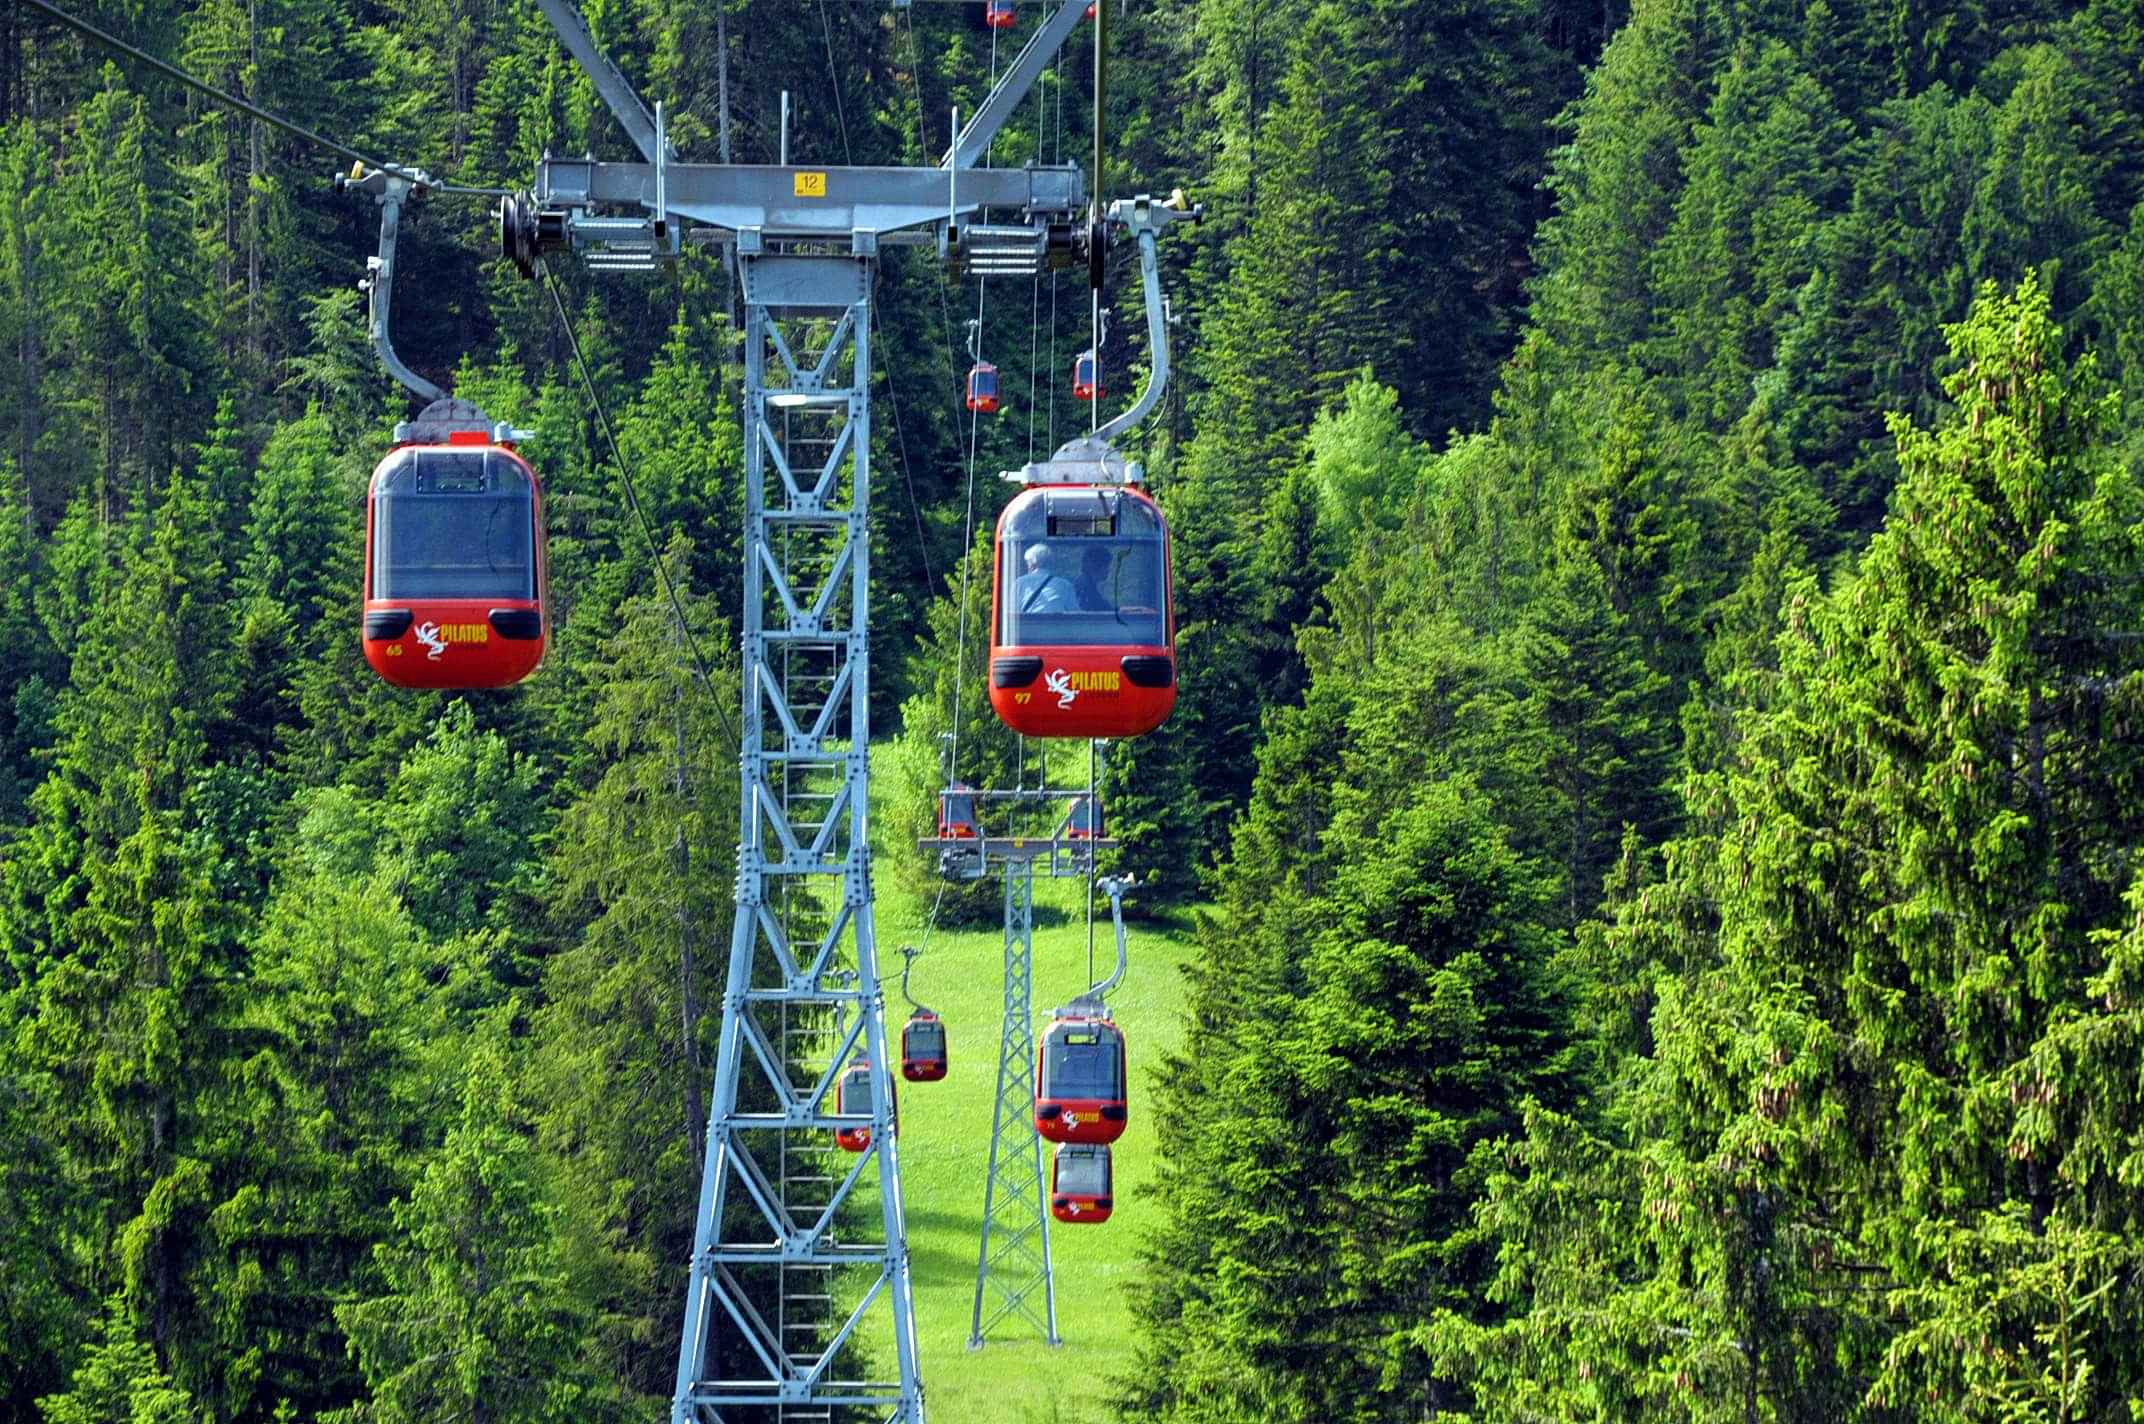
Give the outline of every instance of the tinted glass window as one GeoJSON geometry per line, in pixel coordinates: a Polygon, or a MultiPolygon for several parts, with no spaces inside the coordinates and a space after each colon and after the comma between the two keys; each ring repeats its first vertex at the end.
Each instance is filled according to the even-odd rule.
{"type": "Polygon", "coordinates": [[[1000,529],[1000,645],[1157,646],[1166,642],[1165,535],[1158,519],[1144,502],[1113,490],[1033,490],[1017,499],[1000,529]]]}
{"type": "Polygon", "coordinates": [[[1122,1100],[1123,1088],[1119,1051],[1121,1040],[1113,1029],[1092,1024],[1052,1030],[1048,1037],[1045,1053],[1043,1096],[1050,1098],[1084,1100],[1122,1100]]]}
{"type": "Polygon", "coordinates": [[[846,1115],[870,1115],[873,1111],[873,1098],[871,1077],[867,1069],[846,1071],[840,1082],[837,1097],[837,1112],[846,1115]]]}
{"type": "Polygon", "coordinates": [[[534,489],[521,463],[495,450],[416,447],[393,453],[374,477],[372,598],[377,599],[467,598],[531,600],[536,597],[534,489]]]}
{"type": "Polygon", "coordinates": [[[935,1059],[944,1055],[945,1045],[945,1031],[941,1022],[913,1022],[907,1027],[909,1056],[921,1059],[935,1059]]]}
{"type": "Polygon", "coordinates": [[[1092,1196],[1111,1196],[1110,1158],[1107,1152],[1070,1151],[1060,1147],[1055,1160],[1055,1193],[1063,1195],[1092,1196]]]}

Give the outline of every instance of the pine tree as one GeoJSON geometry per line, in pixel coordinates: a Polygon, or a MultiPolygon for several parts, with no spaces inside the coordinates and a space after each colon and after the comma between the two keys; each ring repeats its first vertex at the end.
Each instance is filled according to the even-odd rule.
{"type": "Polygon", "coordinates": [[[155,1352],[142,1340],[123,1306],[113,1301],[96,1329],[100,1339],[72,1376],[70,1390],[38,1399],[36,1404],[50,1424],[100,1424],[123,1419],[132,1424],[197,1424],[203,1417],[191,1396],[159,1368],[155,1352]]]}
{"type": "Polygon", "coordinates": [[[1519,724],[1539,750],[1543,780],[1556,800],[1554,839],[1545,847],[1564,868],[1566,924],[1577,925],[1594,907],[1626,824],[1636,825],[1643,834],[1660,837],[1668,828],[1670,727],[1664,708],[1665,678],[1649,668],[1624,616],[1611,604],[1606,583],[1589,558],[1581,554],[1566,561],[1528,613],[1518,647],[1527,694],[1519,724]]]}
{"type": "Polygon", "coordinates": [[[1677,412],[1716,433],[1729,427],[1749,404],[1753,379],[1772,365],[1777,332],[1794,312],[1794,295],[1807,281],[1817,255],[1809,233],[1845,204],[1847,176],[1835,159],[1851,135],[1819,85],[1803,73],[1785,44],[1737,53],[1721,75],[1706,116],[1683,151],[1687,180],[1677,200],[1674,220],[1652,256],[1652,283],[1664,318],[1648,350],[1678,394],[1677,412]]]}
{"type": "Polygon", "coordinates": [[[536,839],[544,824],[535,765],[494,732],[478,730],[469,702],[451,702],[422,745],[406,759],[381,814],[383,862],[417,925],[439,940],[489,929],[507,930],[510,896],[520,879],[533,871],[536,839]]]}
{"type": "Polygon", "coordinates": [[[1331,834],[1337,862],[1329,894],[1308,900],[1264,881],[1264,908],[1234,917],[1201,981],[1193,1029],[1200,1058],[1164,1100],[1163,1133],[1183,1154],[1162,1176],[1170,1218],[1151,1261],[1167,1273],[1137,1308],[1169,1348],[1146,1355],[1144,1382],[1128,1385],[1127,1405],[1169,1419],[1408,1418],[1465,1403],[1406,1338],[1429,1310],[1474,1302],[1490,1266],[1468,1223],[1477,1186],[1466,1161],[1475,1145],[1514,1128],[1518,1103],[1528,1095],[1569,1096],[1563,1024],[1547,975],[1551,938],[1541,925],[1552,882],[1512,852],[1462,779],[1426,785],[1407,806],[1369,826],[1344,815],[1331,834]]]}
{"type": "Polygon", "coordinates": [[[1751,716],[1718,813],[1719,844],[1686,854],[1679,889],[1636,896],[1618,921],[1623,950],[1656,977],[1650,1052],[1626,1064],[1612,1100],[1624,1146],[1542,1121],[1498,1194],[1494,1220],[1513,1246],[1506,1296],[1539,1292],[1535,1317],[1502,1331],[1442,1334],[1498,1408],[1573,1409],[1606,1397],[1722,1420],[1762,1407],[1787,1420],[2110,1416],[2138,1371],[2135,1336],[2105,1326],[2128,1315],[2134,1208],[2107,1151],[2130,1113],[2128,962],[2137,762],[2128,704],[2144,673],[2120,631],[2135,619],[2138,494],[2105,444],[2116,409],[2087,358],[2070,370],[2044,294],[2030,280],[2014,297],[1987,291],[1969,320],[1952,328],[1951,416],[1931,432],[1897,416],[1898,508],[1851,582],[1829,597],[1792,585],[1770,706],[1751,716]],[[1563,1273],[1583,1261],[1583,1222],[1614,1214],[1632,1225],[1582,1291],[1563,1289],[1563,1273]],[[1594,1201],[1553,1197],[1562,1179],[1586,1181],[1594,1201]],[[1688,1336],[1644,1329],[1666,1312],[1688,1336]]]}
{"type": "Polygon", "coordinates": [[[215,1095],[212,1132],[198,1150],[212,1165],[216,1199],[206,1218],[215,1249],[200,1256],[188,1281],[202,1308],[187,1330],[209,1367],[200,1395],[221,1418],[264,1421],[289,1410],[304,1418],[351,1404],[363,1391],[333,1308],[373,1282],[372,1251],[392,1234],[391,1202],[414,1181],[413,1163],[426,1141],[456,1037],[426,1003],[432,958],[408,917],[376,880],[352,879],[307,862],[302,853],[267,910],[252,954],[241,1023],[247,1048],[215,1095]]]}
{"type": "Polygon", "coordinates": [[[373,1424],[408,1424],[461,1415],[479,1423],[498,1420],[560,1421],[608,1416],[618,1400],[590,1369],[586,1356],[592,1325],[570,1273],[556,1205],[509,1089],[499,1045],[481,1044],[468,1066],[459,1119],[406,1200],[395,1203],[396,1237],[376,1248],[379,1293],[336,1308],[366,1381],[368,1397],[349,1417],[373,1424]]]}
{"type": "MultiPolygon", "coordinates": [[[[562,812],[550,849],[547,898],[566,942],[543,968],[544,1004],[531,1023],[537,1047],[524,1073],[540,1139],[564,1164],[562,1191],[585,1235],[583,1255],[607,1254],[614,1266],[603,1283],[601,1347],[611,1376],[641,1395],[665,1395],[674,1383],[674,1335],[685,1277],[674,1266],[692,1248],[719,1009],[726,976],[737,816],[734,747],[726,718],[736,699],[735,677],[725,670],[704,687],[687,659],[670,604],[660,594],[633,599],[604,649],[608,669],[587,735],[597,757],[595,783],[562,812]],[[620,1114],[620,1101],[647,1103],[649,1111],[620,1114]]],[[[686,591],[684,605],[705,647],[725,642],[708,600],[686,591]]],[[[688,550],[679,539],[670,551],[680,573],[688,550]]]]}
{"type": "Polygon", "coordinates": [[[128,1308],[175,1377],[197,1394],[208,1368],[186,1326],[194,1306],[185,1278],[203,1248],[210,1186],[202,1151],[206,1111],[192,1093],[228,1052],[227,992],[237,957],[238,909],[216,890],[222,846],[196,833],[192,793],[228,698],[225,607],[208,512],[188,482],[175,478],[158,509],[133,519],[128,550],[76,645],[53,773],[31,798],[35,819],[7,873],[6,935],[36,1004],[22,1037],[23,1064],[36,1084],[41,1130],[55,1142],[62,1171],[96,1188],[98,1216],[72,1265],[95,1279],[123,1281],[128,1308]]]}

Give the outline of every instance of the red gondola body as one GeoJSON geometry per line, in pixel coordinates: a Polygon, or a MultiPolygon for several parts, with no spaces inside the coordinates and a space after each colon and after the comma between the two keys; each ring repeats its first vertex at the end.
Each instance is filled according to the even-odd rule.
{"type": "Polygon", "coordinates": [[[968,375],[966,393],[966,408],[971,411],[986,414],[996,413],[1000,407],[998,367],[986,362],[980,362],[972,367],[968,375]]]}
{"type": "Polygon", "coordinates": [[[549,632],[542,490],[535,473],[517,452],[480,431],[455,431],[444,444],[405,444],[391,450],[376,469],[368,490],[362,643],[367,661],[383,679],[397,686],[428,689],[500,688],[520,681],[535,671],[545,655],[549,632]]]}
{"type": "Polygon", "coordinates": [[[901,1041],[903,1078],[916,1082],[932,1082],[944,1079],[948,1071],[948,1043],[943,1021],[934,1013],[926,1009],[917,1009],[904,1026],[901,1041]]]}
{"type": "Polygon", "coordinates": [[[990,698],[1000,721],[1030,737],[1115,738],[1143,735],[1166,721],[1176,698],[1168,525],[1156,503],[1134,486],[1040,486],[1028,488],[1008,503],[998,523],[994,574],[990,698]]]}
{"type": "Polygon", "coordinates": [[[1102,385],[1098,358],[1092,349],[1081,353],[1076,359],[1073,376],[1073,393],[1076,399],[1095,402],[1107,394],[1102,385]]]}
{"type": "Polygon", "coordinates": [[[1122,1135],[1127,1121],[1125,1040],[1122,1033],[1102,1010],[1077,1006],[1059,1010],[1038,1044],[1035,1113],[1036,1130],[1044,1139],[1060,1143],[1109,1144],[1122,1135]]]}
{"type": "MultiPolygon", "coordinates": [[[[843,1115],[867,1115],[873,1112],[870,1065],[867,1059],[857,1058],[843,1071],[836,1084],[836,1113],[843,1115]]],[[[870,1126],[836,1128],[836,1142],[842,1149],[852,1152],[862,1152],[870,1146],[872,1133],[870,1126]]],[[[894,1117],[898,1122],[898,1100],[897,1095],[894,1102],[894,1117]]]]}
{"type": "Polygon", "coordinates": [[[987,26],[993,29],[1009,29],[1016,23],[1015,7],[1010,0],[986,0],[985,22],[987,26]]]}
{"type": "Polygon", "coordinates": [[[939,839],[975,839],[978,835],[973,788],[964,783],[956,782],[940,793],[939,807],[938,834],[939,839]]]}
{"type": "Polygon", "coordinates": [[[1069,1224],[1099,1224],[1108,1220],[1113,1213],[1113,1174],[1110,1148],[1105,1145],[1064,1144],[1057,1147],[1053,1158],[1050,1202],[1053,1218],[1069,1224]]]}
{"type": "Polygon", "coordinates": [[[1060,834],[1065,840],[1082,840],[1098,838],[1103,835],[1104,818],[1096,798],[1088,794],[1073,798],[1060,834]]]}

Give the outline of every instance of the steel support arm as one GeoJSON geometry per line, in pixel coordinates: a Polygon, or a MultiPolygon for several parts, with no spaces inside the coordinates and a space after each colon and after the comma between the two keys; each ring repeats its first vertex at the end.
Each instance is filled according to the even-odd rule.
{"type": "Polygon", "coordinates": [[[1134,877],[1129,875],[1099,879],[1096,884],[1109,897],[1117,949],[1117,961],[1115,971],[1104,981],[1087,989],[1087,996],[1103,998],[1120,984],[1124,977],[1128,966],[1127,938],[1122,911],[1122,902],[1125,894],[1134,885],[1134,877]]]}
{"type": "Polygon", "coordinates": [[[1133,406],[1099,428],[1093,437],[1106,443],[1129,430],[1153,410],[1167,384],[1170,367],[1167,312],[1159,282],[1157,235],[1178,221],[1201,221],[1204,206],[1186,204],[1180,189],[1165,202],[1145,196],[1110,204],[1108,222],[1131,232],[1138,244],[1150,344],[1151,374],[1145,391],[1133,406]]]}
{"type": "Polygon", "coordinates": [[[598,50],[585,20],[569,0],[535,0],[572,57],[592,79],[600,96],[626,131],[645,160],[653,163],[663,146],[658,136],[656,122],[622,73],[598,50]]]}
{"type": "Polygon", "coordinates": [[[1166,385],[1170,368],[1166,313],[1158,276],[1157,240],[1153,229],[1141,229],[1137,234],[1150,345],[1151,370],[1146,389],[1132,406],[1099,428],[1093,438],[1107,443],[1132,428],[1155,408],[1166,385]]]}
{"type": "Polygon", "coordinates": [[[938,167],[972,168],[978,163],[994,139],[1070,34],[1084,19],[1089,0],[1064,0],[1032,37],[995,88],[962,131],[938,167]]]}
{"type": "Polygon", "coordinates": [[[338,189],[372,193],[381,208],[381,231],[378,255],[368,260],[368,275],[363,284],[368,294],[370,335],[377,355],[390,375],[426,402],[445,399],[445,392],[434,383],[416,374],[400,360],[392,344],[390,318],[400,211],[414,188],[410,179],[377,171],[337,181],[338,189]]]}

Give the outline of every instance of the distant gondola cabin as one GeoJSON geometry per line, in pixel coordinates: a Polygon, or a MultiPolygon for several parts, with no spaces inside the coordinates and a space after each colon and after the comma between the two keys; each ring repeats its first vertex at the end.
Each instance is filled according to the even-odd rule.
{"type": "Polygon", "coordinates": [[[979,833],[973,788],[956,781],[952,786],[941,792],[938,823],[938,836],[942,839],[975,839],[979,833]]]}
{"type": "Polygon", "coordinates": [[[1174,705],[1176,681],[1170,591],[1172,572],[1167,523],[1155,502],[1135,486],[1029,487],[1007,504],[998,522],[994,571],[990,699],[1004,724],[1028,737],[1121,738],[1147,733],[1164,722],[1174,705]]]}
{"type": "Polygon", "coordinates": [[[548,631],[542,492],[533,470],[513,449],[480,432],[454,432],[444,444],[410,444],[391,449],[376,469],[369,487],[363,597],[363,648],[367,661],[383,679],[398,686],[428,689],[477,689],[506,687],[531,675],[545,656],[548,631]]]}
{"type": "Polygon", "coordinates": [[[998,367],[986,362],[980,362],[973,366],[968,374],[965,407],[972,412],[987,414],[996,413],[1000,407],[998,367]]]}
{"type": "Polygon", "coordinates": [[[948,1042],[944,1022],[928,1009],[917,1009],[904,1026],[901,1039],[902,1061],[902,1076],[909,1081],[931,1082],[945,1079],[948,1069],[948,1042]]]}
{"type": "Polygon", "coordinates": [[[1128,1116],[1125,1038],[1104,1011],[1076,1007],[1060,1010],[1043,1034],[1038,1047],[1035,1123],[1038,1133],[1049,1141],[1104,1144],[1115,1141],[1124,1132],[1128,1116]]]}
{"type": "Polygon", "coordinates": [[[1113,1211],[1113,1176],[1111,1147],[1104,1145],[1066,1143],[1057,1147],[1053,1158],[1050,1202],[1053,1218],[1069,1224],[1099,1224],[1108,1220],[1113,1211]]]}
{"type": "Polygon", "coordinates": [[[1073,799],[1059,834],[1062,839],[1083,840],[1100,838],[1103,834],[1103,815],[1097,798],[1090,795],[1081,795],[1073,799]]]}
{"type": "Polygon", "coordinates": [[[1073,375],[1073,394],[1076,399],[1084,401],[1097,401],[1107,394],[1102,385],[1098,357],[1094,350],[1084,351],[1076,358],[1073,375]]]}
{"type": "Polygon", "coordinates": [[[985,21],[989,28],[1001,30],[1013,27],[1016,21],[1015,8],[1010,0],[986,0],[985,21]]]}
{"type": "MultiPolygon", "coordinates": [[[[849,1064],[837,1081],[835,1110],[838,1115],[871,1117],[874,1113],[873,1087],[870,1063],[866,1058],[858,1057],[849,1064]]],[[[868,1125],[837,1127],[836,1142],[843,1150],[861,1152],[870,1147],[872,1130],[868,1125]]],[[[897,1098],[894,1109],[898,1112],[897,1098]]]]}

